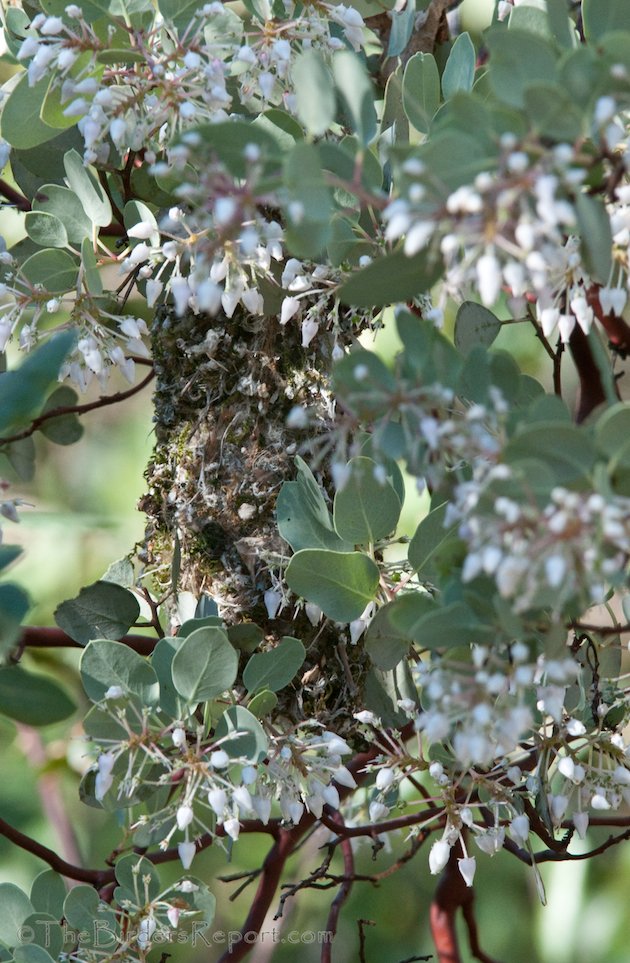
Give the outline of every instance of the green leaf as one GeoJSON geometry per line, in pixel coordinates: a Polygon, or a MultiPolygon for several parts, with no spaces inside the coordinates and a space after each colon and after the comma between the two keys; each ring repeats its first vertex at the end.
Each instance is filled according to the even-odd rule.
{"type": "Polygon", "coordinates": [[[557,73],[557,55],[552,45],[542,37],[524,30],[493,28],[484,35],[490,52],[490,67],[488,75],[492,90],[499,99],[517,108],[523,108],[525,100],[525,91],[531,86],[542,83],[555,84],[557,73]]]}
{"type": "Polygon", "coordinates": [[[197,617],[185,621],[180,628],[177,636],[180,641],[197,629],[207,626],[224,628],[223,620],[218,615],[210,615],[205,617],[197,617]]]}
{"type": "Polygon", "coordinates": [[[15,148],[28,149],[38,146],[56,137],[59,133],[58,129],[51,127],[42,121],[40,115],[44,98],[47,92],[50,78],[45,76],[33,86],[29,86],[28,75],[24,72],[4,102],[0,120],[0,136],[15,148]]]}
{"type": "Polygon", "coordinates": [[[0,712],[17,721],[34,726],[43,726],[57,722],[67,718],[75,712],[76,706],[63,688],[50,678],[28,672],[19,665],[0,667],[0,712]]]}
{"type": "Polygon", "coordinates": [[[437,607],[429,596],[418,594],[409,594],[396,601],[389,617],[392,625],[402,632],[406,632],[421,647],[429,650],[444,649],[482,641],[486,633],[470,608],[462,602],[454,602],[443,607],[437,607]]]}
{"type": "MultiPolygon", "coordinates": [[[[43,423],[39,430],[48,440],[60,445],[69,445],[78,441],[83,436],[83,427],[75,414],[62,414],[43,423]]],[[[66,386],[62,386],[52,393],[48,399],[43,409],[43,414],[61,407],[72,407],[76,405],[78,398],[74,390],[66,386]]]]}
{"type": "Polygon", "coordinates": [[[156,674],[151,665],[142,657],[123,643],[106,639],[90,641],[81,656],[80,668],[83,685],[87,695],[94,702],[99,702],[110,687],[116,685],[138,697],[143,705],[152,705],[158,700],[159,688],[156,674]]]}
{"type": "Polygon", "coordinates": [[[319,52],[311,48],[305,50],[296,57],[292,69],[292,76],[296,99],[297,116],[311,136],[316,137],[323,135],[334,121],[336,110],[336,101],[334,85],[330,71],[319,52]]]}
{"type": "Polygon", "coordinates": [[[69,892],[64,902],[63,915],[69,927],[82,934],[81,943],[82,951],[97,945],[100,954],[107,950],[113,953],[118,940],[118,925],[114,911],[111,907],[101,902],[98,891],[91,886],[79,884],[73,887],[69,892]]]}
{"type": "Polygon", "coordinates": [[[575,27],[568,14],[566,0],[547,0],[547,14],[549,25],[549,31],[559,46],[563,48],[572,49],[576,42],[576,38],[575,27]]]}
{"type": "Polygon", "coordinates": [[[192,21],[194,21],[196,12],[200,9],[199,4],[199,0],[158,0],[158,7],[165,20],[174,25],[178,32],[183,33],[192,21]]]}
{"type": "Polygon", "coordinates": [[[12,6],[4,10],[4,22],[3,26],[4,34],[4,38],[10,53],[15,57],[17,57],[22,43],[28,34],[28,29],[30,25],[30,18],[24,11],[19,8],[12,6]]]}
{"type": "Polygon", "coordinates": [[[448,504],[444,502],[432,510],[419,524],[410,542],[408,552],[408,559],[420,581],[435,581],[438,575],[436,564],[442,550],[450,539],[457,533],[458,526],[457,522],[446,529],[444,525],[448,504]]]}
{"type": "Polygon", "coordinates": [[[128,557],[124,557],[111,563],[102,577],[101,581],[111,582],[125,588],[129,588],[133,587],[135,579],[133,565],[128,557]]]}
{"type": "Polygon", "coordinates": [[[459,307],[455,320],[454,341],[457,348],[465,354],[476,344],[491,345],[497,336],[501,328],[501,322],[493,313],[483,306],[471,301],[465,301],[459,307]]]}
{"type": "Polygon", "coordinates": [[[333,382],[335,390],[348,406],[362,419],[378,418],[390,409],[392,395],[397,391],[397,385],[391,373],[383,362],[374,352],[356,348],[343,358],[335,365],[333,373],[333,382]]]}
{"type": "MultiPolygon", "coordinates": [[[[126,203],[124,208],[123,215],[125,228],[128,230],[141,222],[147,222],[153,227],[153,231],[146,242],[152,246],[159,246],[160,240],[160,233],[157,221],[153,212],[148,206],[141,201],[137,200],[131,200],[126,203]]],[[[140,239],[129,238],[132,246],[141,243],[140,239]]]]}
{"type": "Polygon", "coordinates": [[[27,943],[16,947],[13,952],[13,957],[14,963],[54,963],[52,956],[41,946],[34,943],[27,943]]]}
{"type": "Polygon", "coordinates": [[[265,652],[252,655],[243,672],[243,683],[250,694],[260,690],[279,691],[291,682],[304,661],[307,652],[299,640],[289,637],[283,637],[276,647],[265,652]]]}
{"type": "Polygon", "coordinates": [[[397,57],[404,52],[413,34],[417,13],[417,5],[414,3],[407,3],[403,10],[392,10],[390,14],[391,18],[391,26],[386,56],[389,58],[397,57]]]}
{"type": "Polygon", "coordinates": [[[418,700],[418,692],[406,660],[399,663],[393,671],[382,671],[374,667],[369,670],[366,678],[364,702],[367,709],[375,713],[381,720],[385,727],[399,728],[405,724],[408,720],[407,716],[399,706],[399,702],[404,699],[409,699],[417,704],[418,700]]]}
{"type": "Polygon", "coordinates": [[[403,106],[409,122],[420,132],[427,133],[431,123],[440,103],[440,80],[436,61],[432,54],[426,53],[416,53],[408,60],[403,77],[403,106]]]}
{"type": "Polygon", "coordinates": [[[319,606],[327,617],[340,622],[349,622],[359,617],[369,602],[374,599],[379,581],[379,569],[372,559],[360,552],[344,553],[306,549],[295,554],[288,565],[285,575],[287,583],[294,593],[319,606]]]}
{"type": "Polygon", "coordinates": [[[64,155],[64,165],[69,187],[78,197],[86,214],[95,225],[106,226],[111,222],[112,216],[111,204],[104,190],[84,165],[83,160],[77,151],[73,149],[64,155]]]}
{"type": "Polygon", "coordinates": [[[210,156],[222,162],[234,177],[246,177],[249,166],[246,155],[248,146],[253,145],[259,148],[260,154],[259,162],[267,174],[278,171],[283,156],[279,143],[269,130],[259,125],[240,120],[201,125],[193,130],[208,149],[210,156]]]}
{"type": "Polygon", "coordinates": [[[597,40],[608,32],[616,30],[630,30],[630,7],[625,0],[583,0],[582,7],[582,12],[585,34],[588,41],[592,42],[597,40]]]}
{"type": "Polygon", "coordinates": [[[118,883],[126,893],[126,898],[131,899],[137,905],[143,906],[145,902],[154,900],[160,891],[160,877],[158,871],[151,861],[143,856],[134,853],[120,857],[115,863],[115,875],[118,883]]]}
{"type": "MultiPolygon", "coordinates": [[[[61,86],[58,81],[58,77],[53,73],[49,78],[49,82],[42,103],[40,111],[40,117],[44,124],[59,131],[68,129],[76,125],[78,118],[74,116],[68,116],[63,113],[68,103],[62,102],[61,93],[61,86]]],[[[73,69],[78,72],[82,66],[88,66],[92,54],[86,52],[79,57],[73,69]]]]}
{"type": "Polygon", "coordinates": [[[35,473],[35,445],[32,437],[27,437],[8,444],[2,452],[19,480],[24,481],[31,481],[35,473]]]}
{"type": "Polygon", "coordinates": [[[356,54],[348,50],[344,50],[333,55],[333,74],[339,95],[344,105],[353,130],[365,146],[375,137],[377,122],[373,88],[367,72],[356,54]]]}
{"type": "Polygon", "coordinates": [[[227,627],[227,632],[229,641],[237,650],[246,654],[251,654],[260,644],[263,640],[264,636],[263,630],[256,623],[239,623],[239,624],[227,627]]]}
{"type": "Polygon", "coordinates": [[[304,461],[298,455],[295,460],[297,469],[297,480],[283,483],[277,500],[276,509],[279,532],[295,552],[305,548],[320,548],[343,552],[352,551],[353,544],[343,541],[334,530],[331,517],[322,493],[312,473],[304,461]]]}
{"type": "Polygon", "coordinates": [[[429,292],[441,275],[442,265],[438,256],[433,257],[426,252],[408,258],[401,250],[392,254],[377,258],[366,267],[352,273],[336,292],[342,303],[362,307],[381,307],[409,300],[419,294],[429,292]]]}
{"type": "Polygon", "coordinates": [[[71,189],[54,184],[44,184],[38,191],[33,201],[33,211],[41,211],[55,216],[64,225],[69,241],[73,243],[80,243],[87,238],[91,239],[93,227],[91,221],[85,212],[77,195],[71,189]]]}
{"type": "Polygon", "coordinates": [[[598,449],[609,458],[614,459],[617,464],[621,464],[625,467],[630,467],[630,452],[627,448],[630,444],[630,404],[626,402],[620,402],[604,411],[597,421],[595,427],[595,441],[598,449]],[[620,453],[623,453],[620,460],[620,453]]]}
{"type": "Polygon", "coordinates": [[[255,694],[248,702],[248,708],[253,715],[258,719],[263,718],[271,713],[278,703],[278,698],[275,693],[268,690],[263,690],[255,694]]]}
{"type": "Polygon", "coordinates": [[[0,883],[0,904],[2,908],[0,915],[0,942],[9,948],[18,946],[20,942],[19,931],[25,920],[33,913],[34,909],[29,899],[24,892],[12,883],[0,883]]]}
{"type": "Polygon", "coordinates": [[[595,460],[595,448],[586,431],[573,425],[550,422],[539,422],[530,426],[519,426],[518,432],[509,440],[502,455],[507,464],[514,464],[533,457],[545,463],[550,470],[555,474],[556,484],[569,484],[583,479],[591,469],[595,460]]]}
{"type": "Polygon", "coordinates": [[[322,170],[322,163],[317,146],[299,141],[288,154],[285,165],[284,178],[289,202],[288,207],[289,222],[286,233],[287,242],[292,252],[299,257],[317,257],[327,244],[330,234],[330,224],[333,210],[331,192],[325,182],[322,170]]]}
{"type": "MultiPolygon", "coordinates": [[[[56,382],[62,365],[75,343],[76,337],[74,331],[62,331],[55,334],[29,354],[18,369],[6,372],[0,374],[0,436],[27,424],[39,414],[49,392],[56,382]]],[[[54,254],[63,254],[57,250],[54,254]]]]}
{"type": "Polygon", "coordinates": [[[215,627],[205,627],[196,630],[186,638],[175,654],[172,664],[172,676],[175,689],[190,703],[205,702],[223,693],[231,687],[235,680],[238,668],[238,656],[224,631],[215,627]]]}
{"type": "Polygon", "coordinates": [[[465,31],[457,37],[452,47],[442,75],[442,89],[444,97],[448,99],[461,90],[467,92],[472,89],[475,71],[476,55],[475,49],[469,34],[465,31]]]}
{"type": "Polygon", "coordinates": [[[17,586],[12,584],[2,584],[0,588],[0,657],[8,653],[18,640],[21,633],[21,623],[30,607],[29,599],[25,592],[17,586]]]}
{"type": "Polygon", "coordinates": [[[401,511],[400,499],[389,482],[380,480],[379,472],[385,470],[370,458],[360,456],[352,459],[348,464],[350,474],[346,484],[335,494],[333,515],[335,527],[340,536],[353,545],[373,543],[389,535],[395,530],[401,511]]]}
{"type": "Polygon", "coordinates": [[[215,729],[215,739],[232,759],[243,757],[253,764],[257,764],[264,759],[267,754],[268,746],[267,738],[260,724],[254,715],[242,706],[231,706],[222,715],[215,729]]]}
{"type": "Polygon", "coordinates": [[[91,239],[85,236],[81,244],[81,257],[83,268],[83,283],[89,293],[97,296],[103,294],[103,286],[99,269],[98,263],[91,239]]]}
{"type": "Polygon", "coordinates": [[[525,108],[530,124],[531,130],[542,137],[550,138],[557,142],[571,142],[575,140],[581,135],[584,124],[583,114],[575,105],[570,98],[562,89],[559,84],[550,84],[543,83],[529,86],[524,95],[525,108]]]}
{"type": "Polygon", "coordinates": [[[68,237],[65,226],[55,215],[41,211],[28,211],[25,216],[25,228],[29,237],[42,247],[52,247],[65,248],[68,243],[68,237]]]}
{"type": "MultiPolygon", "coordinates": [[[[409,123],[403,105],[403,96],[402,73],[400,66],[395,72],[391,74],[386,84],[384,104],[381,122],[381,132],[393,126],[394,142],[404,144],[409,141],[409,123]]],[[[413,9],[411,3],[408,8],[413,9]]]]}
{"type": "Polygon", "coordinates": [[[411,642],[409,635],[392,624],[389,617],[395,602],[384,605],[378,610],[367,630],[365,637],[365,647],[373,664],[384,670],[392,670],[407,655],[411,642]]]}
{"type": "Polygon", "coordinates": [[[0,571],[8,567],[23,553],[23,549],[19,546],[15,545],[0,544],[0,571]]]}
{"type": "Polygon", "coordinates": [[[21,273],[32,286],[40,286],[43,290],[52,294],[61,294],[72,290],[76,285],[78,274],[78,264],[71,254],[66,251],[53,248],[48,248],[31,255],[21,266],[21,273]]]}
{"type": "Polygon", "coordinates": [[[65,601],[58,606],[54,614],[55,620],[61,629],[76,641],[83,645],[94,639],[120,639],[137,620],[140,613],[140,608],[136,597],[126,589],[111,582],[99,581],[84,587],[76,598],[65,601]]]}
{"type": "Polygon", "coordinates": [[[67,891],[62,877],[53,870],[48,869],[40,873],[32,883],[30,898],[35,911],[49,914],[57,920],[61,919],[63,911],[63,905],[67,891]]]}
{"type": "Polygon", "coordinates": [[[63,932],[59,923],[60,915],[56,917],[49,913],[38,910],[24,921],[24,929],[29,937],[28,944],[17,948],[14,953],[14,961],[20,959],[25,963],[43,963],[47,959],[58,960],[59,955],[63,948],[64,942],[63,932]],[[31,950],[36,951],[42,950],[45,956],[39,954],[18,956],[18,950],[23,951],[31,950]]]}
{"type": "Polygon", "coordinates": [[[433,323],[414,314],[407,310],[399,310],[396,315],[396,328],[404,347],[401,359],[406,369],[423,384],[438,382],[447,387],[455,387],[462,365],[461,356],[444,334],[437,329],[433,323]]]}
{"type": "Polygon", "coordinates": [[[612,234],[609,216],[603,203],[600,199],[588,194],[581,193],[576,196],[575,205],[581,239],[582,252],[588,269],[593,279],[605,285],[608,281],[612,267],[612,234]]]}

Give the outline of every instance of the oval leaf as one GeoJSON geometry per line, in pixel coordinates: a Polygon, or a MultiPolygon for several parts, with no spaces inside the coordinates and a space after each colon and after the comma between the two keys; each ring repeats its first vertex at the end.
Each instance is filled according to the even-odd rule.
{"type": "Polygon", "coordinates": [[[19,943],[19,930],[25,921],[34,911],[33,905],[24,892],[12,883],[0,883],[0,905],[2,909],[0,916],[0,942],[9,947],[16,947],[19,943]]]}
{"type": "Polygon", "coordinates": [[[55,215],[41,211],[28,211],[25,216],[25,226],[28,236],[42,247],[64,248],[68,243],[68,236],[64,224],[55,215]]]}
{"type": "Polygon", "coordinates": [[[389,482],[380,480],[379,471],[385,471],[370,458],[359,456],[349,461],[350,476],[343,488],[335,494],[333,515],[335,527],[340,536],[353,544],[364,544],[373,543],[395,531],[401,511],[401,504],[397,494],[389,482]]]}
{"type": "Polygon", "coordinates": [[[14,720],[33,726],[43,726],[63,720],[75,712],[76,706],[62,687],[50,678],[28,672],[20,666],[0,666],[0,711],[14,720]]]}
{"type": "Polygon", "coordinates": [[[488,346],[492,344],[501,329],[501,323],[491,311],[475,302],[465,301],[458,309],[455,322],[454,341],[457,348],[465,354],[478,344],[488,346]]]}
{"type": "Polygon", "coordinates": [[[243,683],[250,693],[265,689],[275,692],[280,690],[292,680],[303,663],[307,652],[299,640],[285,636],[275,648],[263,653],[254,654],[247,663],[243,673],[243,683]]]}
{"type": "Polygon", "coordinates": [[[120,642],[103,639],[89,642],[81,657],[80,668],[83,685],[88,697],[94,702],[100,701],[111,686],[117,685],[139,698],[143,704],[150,705],[156,703],[159,692],[159,686],[155,672],[150,664],[133,650],[120,642]]]}
{"type": "Polygon", "coordinates": [[[335,119],[336,105],[335,90],[330,72],[318,51],[308,48],[296,57],[292,70],[292,75],[295,88],[297,115],[309,134],[315,137],[323,135],[335,119]],[[316,90],[317,96],[313,95],[316,90]]]}
{"type": "Polygon", "coordinates": [[[52,294],[60,294],[70,291],[75,287],[78,275],[78,265],[74,258],[67,252],[56,248],[47,248],[32,255],[21,265],[21,274],[33,285],[39,285],[46,291],[52,294]]]}
{"type": "Polygon", "coordinates": [[[339,553],[330,551],[305,549],[293,556],[286,570],[286,582],[294,593],[318,605],[329,618],[341,622],[349,622],[359,617],[369,602],[374,599],[379,581],[379,569],[372,559],[361,553],[339,553]]]}
{"type": "Polygon", "coordinates": [[[216,627],[203,627],[194,631],[186,638],[173,657],[172,668],[173,683],[178,693],[191,703],[205,702],[221,694],[231,687],[236,677],[238,666],[238,654],[229,642],[226,632],[216,627]]]}
{"type": "Polygon", "coordinates": [[[266,757],[268,745],[266,736],[260,724],[253,714],[242,706],[231,706],[222,714],[215,731],[215,737],[225,751],[232,759],[243,758],[254,764],[258,763],[266,757]]]}
{"type": "Polygon", "coordinates": [[[104,190],[97,182],[85,166],[81,157],[75,149],[64,154],[64,166],[70,189],[77,195],[87,215],[93,223],[99,226],[107,226],[112,218],[112,211],[110,202],[104,190]]]}
{"type": "Polygon", "coordinates": [[[435,58],[429,53],[415,53],[407,63],[403,78],[403,105],[405,113],[410,123],[419,131],[424,133],[428,132],[432,119],[440,103],[440,78],[435,58]]]}
{"type": "Polygon", "coordinates": [[[83,645],[96,638],[107,639],[120,639],[137,620],[140,613],[140,608],[136,597],[126,589],[111,582],[97,581],[91,585],[84,587],[76,598],[65,601],[59,605],[54,614],[57,625],[73,639],[83,645]]]}

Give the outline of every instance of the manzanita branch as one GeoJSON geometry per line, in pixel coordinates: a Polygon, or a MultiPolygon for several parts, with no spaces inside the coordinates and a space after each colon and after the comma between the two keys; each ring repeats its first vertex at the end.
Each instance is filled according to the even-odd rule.
{"type": "Polygon", "coordinates": [[[0,834],[18,847],[27,851],[46,862],[51,868],[63,876],[70,879],[91,884],[96,887],[100,887],[112,882],[115,878],[113,869],[103,870],[88,869],[69,863],[52,850],[12,826],[0,817],[0,834]]]}
{"type": "Polygon", "coordinates": [[[31,210],[31,205],[26,197],[10,185],[3,179],[0,179],[0,195],[7,199],[10,203],[10,205],[23,212],[27,212],[31,210]]]}
{"type": "MultiPolygon", "coordinates": [[[[50,627],[25,626],[17,650],[28,648],[85,648],[81,644],[73,639],[59,628],[50,627]]],[[[140,655],[151,655],[159,639],[139,635],[126,635],[119,640],[140,655]]]]}
{"type": "MultiPolygon", "coordinates": [[[[344,839],[341,844],[345,877],[336,896],[331,905],[327,921],[326,930],[330,935],[330,939],[323,943],[321,955],[321,963],[332,963],[332,944],[337,931],[339,917],[342,907],[350,895],[354,879],[354,859],[350,839],[344,839]]],[[[341,814],[337,813],[334,820],[340,824],[344,823],[341,814]]]]}
{"type": "Polygon", "coordinates": [[[155,375],[152,369],[141,382],[124,391],[117,392],[111,395],[100,396],[97,400],[79,405],[59,406],[43,413],[33,420],[28,428],[9,436],[0,438],[0,447],[29,437],[45,423],[56,418],[69,415],[79,415],[124,401],[143,390],[151,381],[155,375]]]}

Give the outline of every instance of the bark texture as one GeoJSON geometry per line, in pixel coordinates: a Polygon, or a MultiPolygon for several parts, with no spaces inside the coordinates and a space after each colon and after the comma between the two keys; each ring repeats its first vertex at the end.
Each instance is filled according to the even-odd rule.
{"type": "Polygon", "coordinates": [[[155,450],[145,475],[148,489],[139,506],[147,515],[146,540],[139,553],[162,593],[182,591],[212,596],[228,626],[252,622],[263,628],[263,648],[273,646],[284,634],[298,637],[308,649],[301,683],[285,693],[279,710],[293,722],[312,716],[342,732],[359,704],[367,662],[361,646],[346,647],[344,632],[325,619],[313,627],[294,597],[273,620],[268,615],[263,596],[291,553],[276,531],[275,504],[282,482],[295,477],[294,459],[306,434],[287,428],[286,417],[296,404],[309,410],[309,437],[318,433],[322,442],[332,427],[332,400],[328,389],[334,337],[322,331],[315,349],[303,349],[299,325],[280,326],[275,318],[256,319],[237,312],[233,318],[162,312],[154,319],[153,342],[156,376],[155,407],[155,450]]]}

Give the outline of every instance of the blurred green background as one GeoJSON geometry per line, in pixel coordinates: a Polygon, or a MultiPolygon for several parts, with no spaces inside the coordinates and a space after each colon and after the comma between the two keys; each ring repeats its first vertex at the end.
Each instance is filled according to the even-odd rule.
{"type": "MultiPolygon", "coordinates": [[[[102,574],[111,561],[126,554],[143,533],[143,518],[135,506],[144,489],[142,474],[152,447],[150,395],[147,391],[120,407],[105,408],[84,418],[85,434],[80,443],[65,449],[38,440],[38,466],[34,484],[13,489],[35,506],[23,509],[21,525],[5,525],[5,541],[22,544],[27,552],[10,576],[30,592],[34,603],[29,622],[51,626],[54,607],[102,574]]],[[[478,923],[484,951],[504,963],[629,963],[627,893],[630,889],[630,846],[620,846],[592,861],[544,865],[541,870],[547,894],[546,908],[540,904],[532,871],[503,852],[491,859],[479,853],[476,881],[478,923]]],[[[112,818],[80,804],[77,792],[81,769],[87,765],[80,721],[86,703],[76,679],[77,651],[30,650],[24,657],[26,665],[65,679],[80,708],[70,721],[38,732],[0,719],[0,813],[8,822],[72,861],[74,853],[85,866],[99,866],[120,839],[112,818]],[[66,813],[56,829],[48,817],[55,806],[66,813]]],[[[359,957],[358,919],[374,921],[365,927],[366,959],[372,963],[395,963],[413,955],[432,953],[427,917],[435,882],[427,870],[428,845],[404,868],[379,884],[357,883],[343,910],[333,956],[336,963],[355,963],[359,957]]],[[[286,902],[283,921],[267,920],[263,928],[266,937],[249,955],[253,963],[320,960],[320,948],[309,934],[324,930],[334,890],[304,892],[286,902]],[[271,942],[273,929],[280,941],[292,932],[304,933],[302,943],[271,942]]],[[[239,884],[219,882],[218,877],[257,868],[265,857],[267,838],[246,836],[234,849],[231,861],[218,846],[195,858],[193,872],[208,882],[217,896],[218,912],[213,930],[238,930],[247,912],[256,881],[233,903],[228,898],[239,884]]],[[[45,864],[0,837],[0,880],[15,883],[27,889],[45,864]]],[[[528,330],[512,327],[503,332],[499,345],[510,346],[526,369],[539,375],[540,355],[528,330]]],[[[356,849],[358,873],[382,873],[405,849],[404,840],[394,839],[374,858],[367,842],[356,849]]],[[[316,835],[290,862],[285,880],[295,882],[314,870],[323,859],[322,838],[316,835]]],[[[182,963],[217,960],[225,946],[209,949],[201,943],[197,949],[156,946],[149,958],[157,963],[164,948],[182,963]]],[[[461,9],[464,25],[475,32],[483,26],[494,0],[464,0],[461,9]]],[[[398,344],[390,322],[377,337],[376,350],[391,358],[398,344]]],[[[412,531],[423,505],[409,485],[410,498],[403,517],[412,531]]],[[[160,868],[165,883],[182,875],[179,863],[160,868]]],[[[590,848],[607,838],[607,831],[591,832],[584,846],[590,848]]],[[[472,959],[462,932],[462,955],[466,963],[472,959]]],[[[332,870],[342,872],[339,855],[332,870]]]]}

